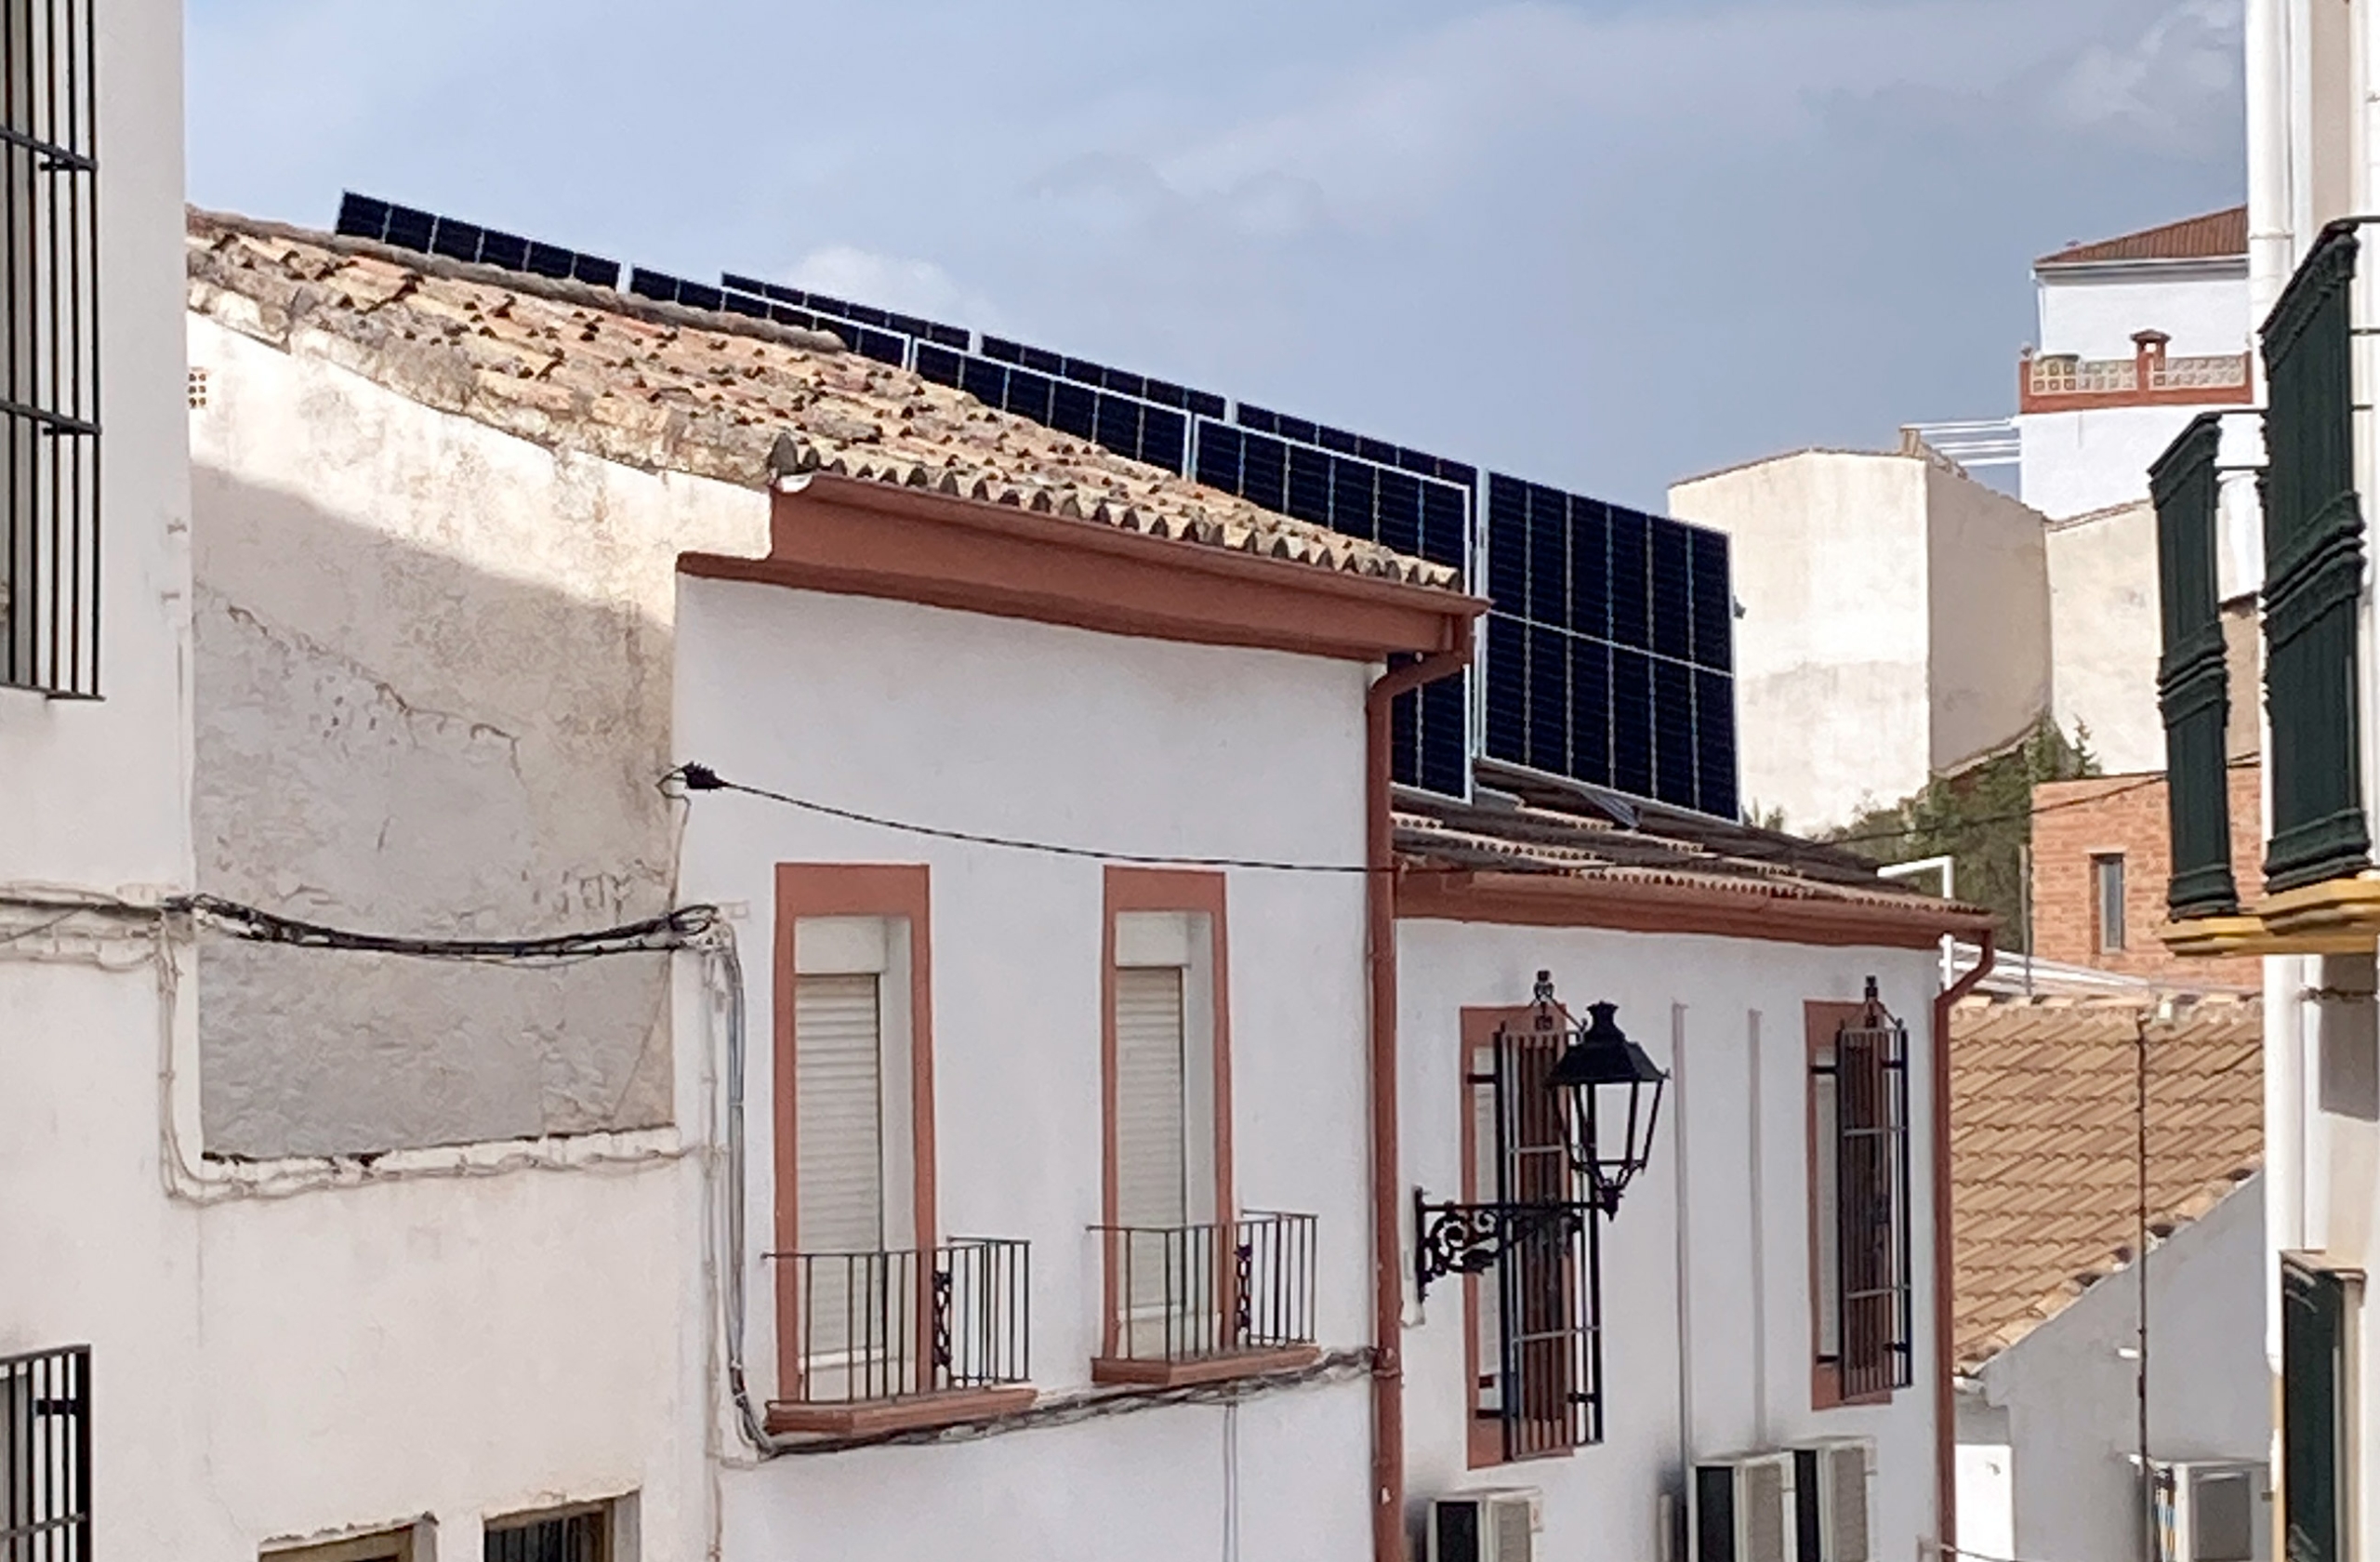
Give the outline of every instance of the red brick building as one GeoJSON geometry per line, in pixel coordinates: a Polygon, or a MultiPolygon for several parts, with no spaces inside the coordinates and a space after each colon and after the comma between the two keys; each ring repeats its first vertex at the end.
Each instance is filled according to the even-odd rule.
{"type": "MultiPolygon", "coordinates": [[[[2031,894],[2032,947],[2042,959],[2135,974],[2173,973],[2253,987],[2261,978],[2254,959],[2211,961],[2173,956],[2156,935],[2165,921],[2170,861],[2166,781],[2162,773],[2039,784],[2033,792],[2031,894]]],[[[2261,766],[2252,759],[2234,761],[2228,772],[2233,870],[2241,899],[2251,902],[2262,893],[2261,766]]]]}

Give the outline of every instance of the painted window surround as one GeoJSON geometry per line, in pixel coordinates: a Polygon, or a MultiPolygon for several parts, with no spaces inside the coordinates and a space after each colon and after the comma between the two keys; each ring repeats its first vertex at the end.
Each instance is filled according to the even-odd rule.
{"type": "Polygon", "coordinates": [[[1805,1004],[1806,1046],[1805,1073],[1806,1109],[1809,1310],[1812,1366],[1811,1404],[1813,1410],[1890,1403],[1892,1392],[1847,1397],[1843,1394],[1840,1362],[1828,1355],[1822,1298],[1837,1294],[1839,1280],[1830,1272],[1836,1238],[1827,1228],[1835,1211],[1824,1206],[1819,1196],[1825,1158],[1832,1153],[1832,1126],[1820,1121],[1818,1066],[1831,1057],[1838,1027],[1864,1013],[1862,1003],[1809,999],[1805,1004]]]}

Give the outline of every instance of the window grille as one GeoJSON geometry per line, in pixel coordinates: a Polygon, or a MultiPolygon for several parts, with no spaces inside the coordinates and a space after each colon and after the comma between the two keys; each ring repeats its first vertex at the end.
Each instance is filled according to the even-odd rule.
{"type": "Polygon", "coordinates": [[[1812,1064],[1818,1121],[1831,1143],[1821,1143],[1821,1173],[1831,1172],[1831,1187],[1821,1186],[1822,1242],[1820,1281],[1831,1293],[1818,1298],[1822,1325],[1818,1360],[1835,1369],[1843,1401],[1881,1398],[1913,1382],[1913,1311],[1910,1216],[1909,1097],[1906,1029],[1881,1006],[1872,978],[1859,1012],[1837,1025],[1831,1049],[1812,1064]],[[1822,1220],[1830,1201],[1831,1222],[1822,1220]]]}
{"type": "Polygon", "coordinates": [[[5,425],[5,457],[0,465],[0,684],[78,698],[99,695],[99,390],[93,0],[7,0],[0,11],[0,423],[5,425]]]}
{"type": "Polygon", "coordinates": [[[1500,1206],[1529,1211],[1478,1285],[1479,1377],[1474,1391],[1474,1417],[1496,1424],[1503,1459],[1514,1460],[1598,1443],[1603,1436],[1599,1230],[1570,1159],[1562,1100],[1548,1080],[1568,1036],[1563,1031],[1537,1031],[1514,1023],[1498,1026],[1484,1071],[1468,1075],[1476,1156],[1494,1185],[1475,1190],[1500,1206]]]}
{"type": "Polygon", "coordinates": [[[616,1504],[605,1502],[488,1521],[483,1529],[483,1562],[612,1562],[614,1548],[612,1543],[616,1504]]]}
{"type": "Polygon", "coordinates": [[[1312,1345],[1316,1341],[1315,1271],[1316,1216],[1300,1213],[1247,1211],[1236,1221],[1162,1227],[1094,1227],[1104,1245],[1109,1300],[1101,1357],[1106,1362],[1175,1363],[1312,1345]]]}
{"type": "Polygon", "coordinates": [[[89,1562],[92,1542],[90,1352],[86,1346],[0,1358],[0,1557],[9,1562],[89,1562]]]}
{"type": "Polygon", "coordinates": [[[2339,1276],[2284,1260],[2281,1265],[2282,1350],[2281,1436],[2285,1555],[2293,1562],[2336,1562],[2347,1555],[2341,1476],[2348,1475],[2342,1430],[2355,1423],[2347,1351],[2352,1324],[2345,1284],[2339,1276]]]}

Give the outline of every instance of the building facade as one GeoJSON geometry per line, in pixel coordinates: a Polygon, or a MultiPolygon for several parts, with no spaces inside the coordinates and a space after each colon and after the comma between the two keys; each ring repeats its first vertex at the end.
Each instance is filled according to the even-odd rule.
{"type": "MultiPolygon", "coordinates": [[[[2162,772],[2039,783],[2033,788],[2029,913],[2034,951],[2044,960],[2197,986],[2210,983],[2254,989],[2262,978],[2257,963],[2249,958],[2211,962],[2176,955],[2159,935],[2168,923],[2166,894],[2171,877],[2169,788],[2162,772]]],[[[2228,778],[2233,878],[2252,893],[2260,880],[2261,770],[2253,756],[2230,766],[2228,778]]]]}

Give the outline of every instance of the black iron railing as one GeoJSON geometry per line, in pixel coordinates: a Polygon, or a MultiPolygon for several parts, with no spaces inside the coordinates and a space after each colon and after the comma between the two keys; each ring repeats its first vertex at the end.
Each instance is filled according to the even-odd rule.
{"type": "Polygon", "coordinates": [[[58,695],[93,697],[99,694],[99,367],[93,0],[46,0],[0,10],[0,685],[35,689],[58,695]]]}
{"type": "Polygon", "coordinates": [[[1029,1377],[1029,1244],[1023,1240],[961,1238],[933,1249],[867,1252],[770,1254],[771,1259],[792,1266],[794,1314],[779,1323],[793,1331],[778,1400],[807,1405],[858,1404],[970,1387],[1025,1383],[1029,1377]]]}
{"type": "Polygon", "coordinates": [[[0,1358],[0,1562],[88,1562],[92,1546],[91,1465],[91,1370],[89,1347],[78,1346],[0,1358]]]}
{"type": "Polygon", "coordinates": [[[1247,1211],[1236,1221],[1166,1227],[1096,1226],[1104,1245],[1108,1300],[1102,1355],[1115,1360],[1175,1361],[1314,1344],[1316,1216],[1275,1211],[1247,1211]]]}

